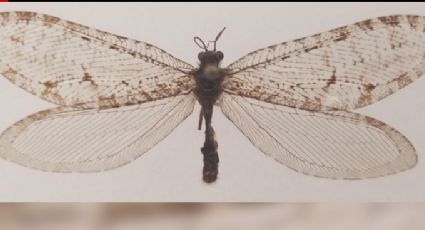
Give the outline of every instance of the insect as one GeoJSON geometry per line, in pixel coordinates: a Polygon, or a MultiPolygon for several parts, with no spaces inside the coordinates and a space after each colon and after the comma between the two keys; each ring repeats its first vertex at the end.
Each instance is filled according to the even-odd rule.
{"type": "Polygon", "coordinates": [[[307,37],[263,48],[246,55],[224,68],[220,64],[225,55],[216,48],[224,29],[219,33],[214,41],[206,43],[197,36],[193,40],[203,50],[198,54],[199,66],[195,67],[150,44],[111,34],[48,15],[30,12],[1,12],[0,17],[0,73],[21,88],[58,106],[26,117],[3,132],[0,138],[0,157],[31,168],[57,172],[85,172],[100,171],[119,167],[139,157],[164,138],[191,113],[196,102],[200,103],[199,130],[205,122],[205,141],[201,151],[204,157],[203,180],[208,183],[216,181],[218,173],[218,146],[212,124],[214,105],[218,105],[222,111],[252,143],[268,156],[296,171],[318,177],[352,179],[379,177],[407,170],[418,162],[414,146],[398,131],[386,124],[373,118],[350,111],[373,103],[408,85],[424,73],[425,63],[425,18],[420,16],[398,15],[374,18],[307,37]]]}

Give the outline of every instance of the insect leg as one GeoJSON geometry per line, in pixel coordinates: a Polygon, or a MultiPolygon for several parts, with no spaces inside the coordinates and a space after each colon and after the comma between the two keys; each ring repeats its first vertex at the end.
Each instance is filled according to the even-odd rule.
{"type": "Polygon", "coordinates": [[[201,108],[199,117],[198,130],[201,130],[203,121],[204,113],[203,112],[203,108],[201,108]]]}
{"type": "Polygon", "coordinates": [[[213,112],[213,106],[206,108],[205,107],[202,109],[204,116],[206,125],[205,138],[204,146],[201,148],[201,152],[202,152],[204,156],[203,160],[204,162],[203,175],[203,179],[206,183],[210,183],[214,182],[217,178],[218,170],[218,163],[219,161],[217,149],[218,148],[218,144],[215,139],[215,134],[214,130],[211,125],[211,121],[213,112]]]}

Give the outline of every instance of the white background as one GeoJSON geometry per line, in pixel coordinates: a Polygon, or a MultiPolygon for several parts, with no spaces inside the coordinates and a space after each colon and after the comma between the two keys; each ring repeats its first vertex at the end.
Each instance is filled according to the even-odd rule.
{"type": "MultiPolygon", "coordinates": [[[[220,170],[218,182],[206,186],[201,180],[202,158],[200,151],[205,135],[196,129],[199,107],[195,107],[195,113],[186,120],[167,138],[140,158],[130,164],[111,171],[89,174],[66,174],[41,172],[0,159],[0,201],[7,201],[294,201],[425,201],[425,93],[425,79],[422,78],[392,96],[358,111],[379,119],[396,128],[412,141],[419,155],[419,163],[413,170],[382,178],[354,181],[337,181],[306,176],[295,172],[269,158],[254,147],[221,113],[217,107],[213,120],[219,144],[220,170]]],[[[151,43],[196,66],[199,49],[193,42],[193,36],[197,35],[206,40],[212,39],[223,26],[228,27],[217,46],[225,55],[223,67],[245,54],[259,48],[339,27],[369,18],[391,14],[414,14],[425,15],[425,4],[415,3],[320,3],[147,3],[133,4],[89,3],[1,3],[0,11],[22,10],[46,13],[113,33],[151,43]]],[[[32,113],[53,106],[22,90],[0,76],[0,130],[4,130],[13,123],[32,113]]]]}

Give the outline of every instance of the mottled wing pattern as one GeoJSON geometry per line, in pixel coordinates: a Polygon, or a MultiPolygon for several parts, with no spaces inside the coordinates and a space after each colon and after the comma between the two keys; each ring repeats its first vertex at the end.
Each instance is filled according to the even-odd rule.
{"type": "Polygon", "coordinates": [[[419,16],[397,15],[371,19],[308,37],[272,46],[252,52],[227,67],[229,78],[224,84],[225,91],[232,94],[248,97],[276,104],[316,111],[323,110],[345,110],[358,108],[377,101],[414,81],[424,73],[425,67],[425,18],[419,16]]]}
{"type": "Polygon", "coordinates": [[[414,148],[404,136],[390,126],[370,117],[346,111],[310,111],[272,104],[250,98],[224,93],[219,104],[223,112],[243,133],[257,147],[268,156],[296,171],[319,177],[333,178],[356,179],[376,177],[396,173],[413,167],[417,161],[417,156],[414,148]]]}
{"type": "Polygon", "coordinates": [[[46,100],[62,106],[69,106],[85,108],[109,108],[130,105],[140,104],[144,102],[187,93],[194,86],[189,74],[193,67],[152,45],[98,30],[43,14],[28,12],[1,12],[0,17],[0,73],[25,90],[46,100]]]}
{"type": "Polygon", "coordinates": [[[131,161],[140,156],[164,138],[192,112],[195,100],[193,93],[186,95],[181,95],[144,103],[140,105],[126,106],[101,110],[93,109],[80,110],[68,107],[60,107],[36,113],[18,122],[6,130],[0,137],[0,156],[4,158],[25,166],[46,171],[65,172],[79,171],[81,172],[100,171],[118,167],[131,161]]]}

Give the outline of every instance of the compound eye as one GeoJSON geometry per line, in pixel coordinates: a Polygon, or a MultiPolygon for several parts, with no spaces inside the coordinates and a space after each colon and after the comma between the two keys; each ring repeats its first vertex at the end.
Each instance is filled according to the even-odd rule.
{"type": "Polygon", "coordinates": [[[217,57],[218,57],[220,61],[224,58],[224,56],[223,52],[219,51],[217,51],[217,57]]]}
{"type": "Polygon", "coordinates": [[[200,61],[204,59],[205,53],[206,52],[201,52],[198,54],[198,58],[200,61]]]}

